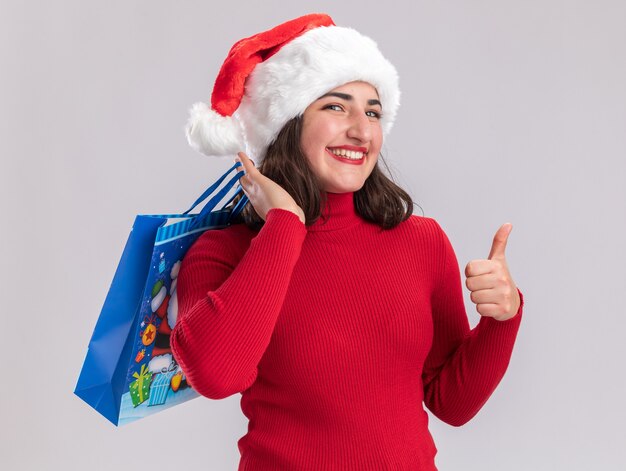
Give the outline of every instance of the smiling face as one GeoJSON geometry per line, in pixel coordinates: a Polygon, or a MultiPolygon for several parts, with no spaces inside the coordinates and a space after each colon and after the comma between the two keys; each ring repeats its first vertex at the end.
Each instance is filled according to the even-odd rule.
{"type": "Polygon", "coordinates": [[[301,148],[310,165],[325,191],[333,193],[355,192],[363,186],[376,164],[382,143],[382,131],[380,120],[382,109],[376,89],[370,84],[363,82],[350,82],[332,90],[309,105],[303,114],[301,141],[301,148]]]}

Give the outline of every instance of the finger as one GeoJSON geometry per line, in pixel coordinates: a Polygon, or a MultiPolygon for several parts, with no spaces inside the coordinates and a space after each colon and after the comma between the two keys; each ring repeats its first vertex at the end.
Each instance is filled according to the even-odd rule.
{"type": "Polygon", "coordinates": [[[468,263],[465,268],[465,277],[471,277],[478,276],[490,273],[494,270],[494,262],[487,260],[479,259],[477,260],[473,260],[468,263]]]}
{"type": "Polygon", "coordinates": [[[238,155],[240,160],[244,166],[244,169],[247,174],[253,174],[258,171],[255,166],[254,162],[243,152],[239,152],[238,155]]]}
{"type": "Polygon", "coordinates": [[[506,223],[499,228],[494,237],[491,248],[488,258],[490,260],[496,258],[505,259],[505,251],[509,235],[512,229],[512,224],[506,223]]]}
{"type": "Polygon", "coordinates": [[[244,182],[248,184],[248,185],[252,184],[253,180],[258,173],[258,169],[254,166],[254,162],[243,152],[238,152],[238,157],[234,160],[241,162],[243,166],[242,169],[244,172],[244,176],[241,177],[240,182],[244,182]]]}
{"type": "Polygon", "coordinates": [[[237,162],[241,163],[241,167],[243,167],[239,170],[244,170],[242,171],[246,172],[246,166],[247,160],[249,160],[244,152],[239,152],[237,155],[236,159],[235,157],[235,162],[237,162]]]}
{"type": "Polygon", "coordinates": [[[473,276],[467,277],[465,282],[466,286],[469,291],[475,291],[494,288],[498,286],[498,281],[497,276],[493,273],[489,273],[478,276],[473,276]]]}
{"type": "Polygon", "coordinates": [[[497,317],[502,315],[502,308],[499,304],[489,303],[482,303],[476,305],[476,310],[481,316],[488,317],[497,317]]]}
{"type": "Polygon", "coordinates": [[[245,169],[245,166],[241,158],[237,157],[234,160],[238,172],[242,172],[242,174],[239,178],[239,182],[243,187],[247,182],[247,173],[245,169]]]}
{"type": "Polygon", "coordinates": [[[470,293],[470,297],[471,301],[475,304],[484,304],[488,303],[499,304],[502,302],[502,296],[497,290],[493,289],[481,289],[483,290],[473,291],[470,293]]]}

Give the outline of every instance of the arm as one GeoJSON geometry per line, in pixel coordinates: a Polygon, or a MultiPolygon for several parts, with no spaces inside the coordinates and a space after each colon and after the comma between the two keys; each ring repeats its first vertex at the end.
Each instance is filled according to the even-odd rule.
{"type": "Polygon", "coordinates": [[[441,237],[440,253],[444,253],[438,280],[434,286],[431,298],[433,322],[433,345],[425,363],[422,376],[424,387],[424,402],[434,415],[450,425],[459,426],[467,422],[476,415],[496,388],[507,369],[522,316],[523,298],[519,291],[521,303],[515,316],[505,321],[499,321],[490,317],[482,317],[476,327],[470,330],[464,304],[459,267],[456,256],[447,236],[439,226],[441,237]]]}
{"type": "Polygon", "coordinates": [[[256,380],[257,366],[269,343],[286,294],[293,268],[298,260],[307,229],[294,213],[280,209],[273,209],[267,213],[267,220],[242,256],[237,254],[228,234],[217,229],[204,234],[190,250],[183,260],[177,288],[179,303],[179,317],[171,336],[171,345],[175,357],[193,388],[203,395],[217,400],[247,389],[256,380]]]}

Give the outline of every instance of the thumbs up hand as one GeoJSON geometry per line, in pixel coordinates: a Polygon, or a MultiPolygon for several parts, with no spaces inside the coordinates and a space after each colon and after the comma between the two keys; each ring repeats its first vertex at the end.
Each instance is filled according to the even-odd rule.
{"type": "Polygon", "coordinates": [[[467,288],[471,291],[470,300],[476,304],[476,309],[481,316],[491,317],[499,321],[503,321],[512,318],[518,311],[520,304],[520,298],[517,288],[510,275],[506,261],[505,252],[507,241],[512,228],[511,223],[506,223],[499,228],[494,237],[489,255],[487,260],[472,260],[466,266],[465,271],[467,288]]]}

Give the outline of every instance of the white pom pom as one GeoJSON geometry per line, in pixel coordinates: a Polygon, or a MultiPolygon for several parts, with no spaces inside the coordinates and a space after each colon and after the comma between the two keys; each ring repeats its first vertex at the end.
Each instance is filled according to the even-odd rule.
{"type": "Polygon", "coordinates": [[[244,140],[241,128],[237,120],[232,117],[228,117],[222,116],[210,108],[204,103],[195,103],[190,110],[190,117],[185,129],[187,139],[191,147],[204,154],[210,156],[223,156],[234,155],[245,149],[244,144],[244,140]]]}

